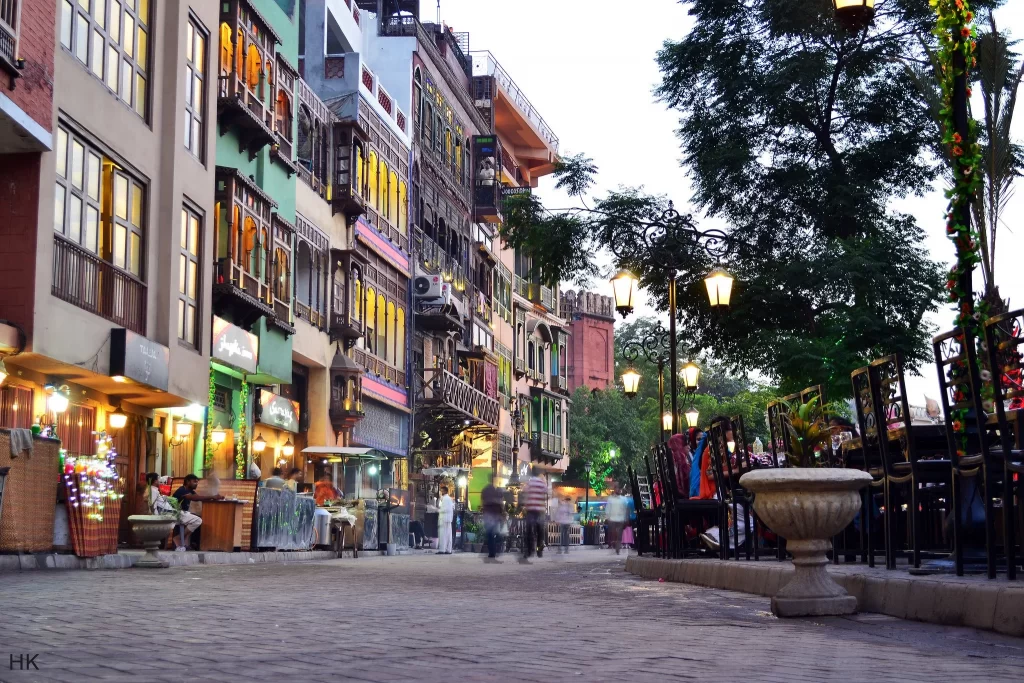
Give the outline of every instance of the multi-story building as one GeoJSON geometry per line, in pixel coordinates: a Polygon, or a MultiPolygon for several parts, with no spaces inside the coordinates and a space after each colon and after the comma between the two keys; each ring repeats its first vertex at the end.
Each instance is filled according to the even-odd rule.
{"type": "Polygon", "coordinates": [[[212,3],[61,0],[57,2],[3,2],[0,26],[2,184],[0,229],[5,235],[0,281],[0,316],[19,328],[18,353],[4,358],[6,368],[0,422],[7,426],[54,425],[69,456],[94,454],[97,430],[113,433],[123,490],[122,520],[136,511],[136,483],[145,472],[162,469],[173,458],[183,458],[180,468],[192,472],[199,449],[164,452],[165,436],[198,434],[208,394],[212,261],[214,242],[215,109],[204,104],[216,100],[217,84],[206,49],[219,24],[217,6],[212,3]]]}
{"type": "Polygon", "coordinates": [[[387,56],[369,47],[375,36],[373,15],[349,0],[306,0],[300,4],[303,18],[299,63],[306,100],[318,97],[323,107],[299,105],[300,140],[308,135],[311,160],[300,164],[300,175],[312,190],[327,198],[343,238],[331,241],[332,268],[346,275],[350,285],[343,284],[341,275],[335,278],[330,332],[333,340],[348,348],[352,363],[362,371],[360,420],[354,423],[347,445],[372,447],[391,455],[386,475],[374,483],[387,483],[395,498],[406,502],[411,411],[408,363],[409,338],[413,316],[409,301],[410,259],[410,148],[407,83],[403,89],[388,68],[387,56]]]}
{"type": "Polygon", "coordinates": [[[612,297],[590,292],[568,290],[560,296],[560,311],[569,327],[568,365],[567,369],[569,392],[575,392],[577,388],[584,386],[592,390],[603,390],[615,384],[614,367],[614,302],[612,297]]]}
{"type": "MultiPolygon", "coordinates": [[[[496,259],[492,288],[495,314],[492,326],[497,336],[496,350],[500,360],[498,383],[503,405],[498,450],[502,473],[522,479],[530,462],[551,473],[563,472],[568,464],[568,380],[566,374],[569,330],[559,312],[558,282],[550,282],[534,267],[528,254],[504,248],[500,239],[493,239],[487,249],[477,249],[496,259]]],[[[487,123],[487,133],[474,140],[474,188],[477,219],[499,223],[503,196],[532,191],[539,178],[554,171],[559,141],[543,118],[490,52],[472,53],[473,69],[472,90],[475,106],[487,123]]]]}

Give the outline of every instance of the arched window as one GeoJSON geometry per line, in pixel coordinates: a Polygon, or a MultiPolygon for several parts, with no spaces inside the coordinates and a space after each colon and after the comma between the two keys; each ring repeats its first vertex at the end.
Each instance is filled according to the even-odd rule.
{"type": "Polygon", "coordinates": [[[355,166],[356,173],[355,178],[355,183],[353,187],[353,193],[364,197],[364,180],[365,176],[363,150],[361,145],[357,144],[355,147],[355,157],[356,161],[355,166]]]}
{"type": "Polygon", "coordinates": [[[239,79],[245,82],[245,38],[243,30],[240,27],[237,31],[237,37],[235,45],[236,65],[236,73],[239,79]]]}
{"type": "Polygon", "coordinates": [[[283,88],[278,91],[276,110],[276,130],[283,135],[286,140],[292,141],[292,125],[291,102],[287,93],[283,88]]]}
{"type": "Polygon", "coordinates": [[[295,278],[296,298],[299,302],[312,307],[313,301],[313,284],[315,276],[315,271],[312,254],[308,244],[303,240],[298,240],[298,245],[296,255],[296,265],[295,278]]]}
{"type": "Polygon", "coordinates": [[[455,147],[455,156],[454,161],[456,168],[456,175],[461,183],[464,183],[463,170],[463,149],[461,139],[457,139],[455,147]]]}
{"type": "Polygon", "coordinates": [[[390,222],[394,224],[398,223],[399,215],[399,198],[398,177],[396,173],[392,170],[389,175],[388,192],[389,192],[388,203],[388,217],[390,222]]]}
{"type": "MultiPolygon", "coordinates": [[[[244,220],[241,238],[242,253],[249,261],[249,268],[250,272],[256,272],[255,267],[258,249],[257,238],[258,240],[258,229],[254,219],[247,215],[244,220]]],[[[236,225],[240,210],[236,205],[235,210],[236,225]]],[[[240,263],[244,262],[239,258],[240,263]]]]}
{"type": "Polygon", "coordinates": [[[256,91],[259,85],[262,68],[262,60],[258,50],[254,44],[250,44],[248,49],[247,64],[247,84],[250,90],[256,91]]]}
{"type": "Polygon", "coordinates": [[[541,345],[538,350],[538,357],[537,359],[538,363],[537,370],[543,380],[545,373],[545,349],[543,345],[541,345]]]}
{"type": "Polygon", "coordinates": [[[396,308],[394,302],[387,301],[387,326],[386,330],[387,346],[386,360],[393,365],[397,366],[395,342],[396,340],[395,334],[396,330],[396,308]]]}
{"type": "Polygon", "coordinates": [[[375,352],[374,346],[376,342],[375,330],[376,328],[376,294],[374,288],[367,286],[366,291],[365,320],[366,330],[363,338],[368,349],[371,353],[375,352]]]}
{"type": "Polygon", "coordinates": [[[368,204],[373,207],[376,207],[378,203],[378,169],[377,154],[372,149],[369,153],[367,167],[367,191],[365,198],[368,204]]]}
{"type": "Polygon", "coordinates": [[[268,260],[270,256],[269,251],[270,242],[267,229],[260,229],[260,238],[259,243],[253,251],[257,261],[255,272],[258,274],[260,281],[266,284],[269,277],[268,260]]]}
{"type": "Polygon", "coordinates": [[[445,159],[446,163],[452,163],[452,156],[453,148],[452,144],[453,140],[452,134],[450,129],[445,129],[445,159]]]}
{"type": "Polygon", "coordinates": [[[402,371],[405,367],[405,311],[403,307],[398,307],[397,312],[396,330],[395,334],[396,356],[395,365],[402,371]]]}
{"type": "Polygon", "coordinates": [[[379,166],[379,201],[376,207],[378,211],[384,218],[389,219],[389,177],[387,164],[381,159],[379,166]]]}
{"type": "Polygon", "coordinates": [[[227,23],[222,23],[220,29],[220,71],[221,75],[229,75],[232,69],[233,56],[232,31],[227,23]]]}
{"type": "Polygon", "coordinates": [[[527,361],[528,369],[533,370],[535,369],[535,346],[533,341],[529,341],[527,344],[527,361]]]}
{"type": "Polygon", "coordinates": [[[380,358],[386,358],[387,342],[386,311],[386,302],[383,294],[378,294],[376,311],[377,319],[376,332],[377,336],[376,353],[380,358]]]}
{"type": "Polygon", "coordinates": [[[360,275],[358,269],[353,269],[351,276],[353,283],[352,287],[353,295],[351,315],[351,319],[358,322],[362,320],[363,303],[362,292],[362,284],[360,275]]]}
{"type": "Polygon", "coordinates": [[[408,197],[407,186],[404,181],[399,181],[398,202],[398,228],[400,233],[404,235],[408,233],[408,197]]]}
{"type": "Polygon", "coordinates": [[[274,280],[273,284],[274,296],[279,300],[287,302],[291,301],[290,263],[288,254],[283,248],[277,248],[274,252],[274,280]]]}

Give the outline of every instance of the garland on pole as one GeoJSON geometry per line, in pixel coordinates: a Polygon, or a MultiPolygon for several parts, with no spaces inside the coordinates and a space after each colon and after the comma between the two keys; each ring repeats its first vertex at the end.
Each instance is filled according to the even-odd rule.
{"type": "Polygon", "coordinates": [[[249,392],[249,384],[243,380],[239,394],[238,431],[235,454],[235,463],[236,467],[235,474],[236,479],[245,479],[247,432],[246,410],[249,392]]]}
{"type": "Polygon", "coordinates": [[[209,381],[208,405],[207,410],[204,443],[204,458],[203,463],[204,473],[208,474],[212,471],[214,459],[215,446],[212,439],[212,432],[214,428],[213,419],[216,391],[213,372],[211,370],[209,381]]]}
{"type": "MultiPolygon", "coordinates": [[[[953,175],[953,186],[944,193],[949,201],[946,213],[946,235],[956,246],[957,259],[947,279],[948,300],[956,310],[955,324],[966,336],[959,341],[966,344],[977,337],[971,331],[978,330],[987,318],[988,305],[984,298],[972,301],[962,286],[964,279],[969,277],[980,260],[979,249],[980,237],[973,223],[962,218],[971,214],[967,209],[976,198],[982,182],[980,171],[981,157],[977,122],[968,115],[967,140],[957,130],[954,104],[958,77],[966,75],[967,99],[971,97],[970,70],[977,67],[975,17],[966,0],[929,0],[938,17],[934,33],[940,43],[937,58],[943,106],[940,112],[943,128],[943,142],[949,150],[953,175]],[[962,57],[963,70],[957,65],[962,57]]],[[[957,386],[953,399],[958,405],[968,397],[961,387],[970,382],[966,360],[953,365],[950,381],[957,386]]],[[[953,427],[960,440],[960,455],[965,454],[968,408],[957,408],[952,411],[953,427]]],[[[986,411],[992,410],[991,371],[981,368],[983,406],[986,411]]]]}

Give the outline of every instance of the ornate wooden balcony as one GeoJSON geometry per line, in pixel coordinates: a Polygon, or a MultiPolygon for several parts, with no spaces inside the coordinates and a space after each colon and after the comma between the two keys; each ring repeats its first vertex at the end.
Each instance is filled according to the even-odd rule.
{"type": "Polygon", "coordinates": [[[224,257],[215,263],[215,282],[213,290],[215,309],[221,306],[228,306],[236,312],[236,323],[246,328],[262,316],[271,317],[275,316],[275,309],[267,302],[271,295],[269,285],[240,265],[224,257]]]}
{"type": "Polygon", "coordinates": [[[440,421],[450,423],[452,427],[457,429],[466,426],[467,421],[496,429],[498,425],[499,415],[499,402],[442,368],[425,368],[416,400],[422,407],[436,414],[440,421]]]}
{"type": "Polygon", "coordinates": [[[562,439],[561,435],[551,434],[543,432],[534,431],[532,434],[530,451],[532,460],[538,460],[546,462],[553,465],[562,458],[562,439]]]}
{"type": "Polygon", "coordinates": [[[221,125],[221,136],[232,129],[237,133],[239,140],[239,151],[248,151],[251,160],[261,149],[276,140],[271,109],[265,105],[258,94],[249,89],[237,73],[232,72],[219,77],[218,119],[221,125]]]}
{"type": "Polygon", "coordinates": [[[56,297],[141,335],[146,336],[147,286],[141,280],[59,235],[54,235],[54,248],[52,282],[52,294],[56,297]]]}
{"type": "Polygon", "coordinates": [[[383,360],[367,352],[364,349],[356,348],[352,350],[352,356],[356,363],[365,368],[368,374],[374,375],[383,379],[392,384],[402,387],[406,387],[406,374],[404,370],[401,370],[383,360]]]}

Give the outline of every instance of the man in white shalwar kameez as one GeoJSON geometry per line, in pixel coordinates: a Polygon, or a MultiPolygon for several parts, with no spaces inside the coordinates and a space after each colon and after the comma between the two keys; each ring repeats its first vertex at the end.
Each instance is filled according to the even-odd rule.
{"type": "Polygon", "coordinates": [[[449,496],[447,487],[440,487],[441,497],[438,505],[439,513],[438,523],[439,527],[438,531],[439,537],[438,554],[452,554],[453,544],[453,534],[452,530],[455,507],[453,499],[449,496]]]}

